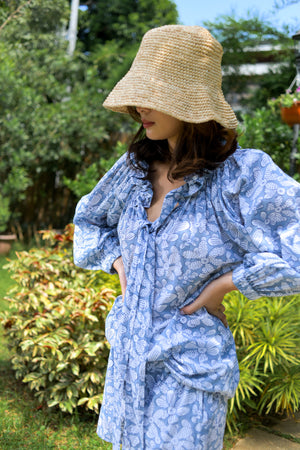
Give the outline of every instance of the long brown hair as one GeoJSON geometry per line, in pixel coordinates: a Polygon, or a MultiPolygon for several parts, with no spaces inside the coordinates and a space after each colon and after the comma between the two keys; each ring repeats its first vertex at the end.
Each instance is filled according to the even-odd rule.
{"type": "MultiPolygon", "coordinates": [[[[149,164],[149,169],[154,161],[166,162],[170,163],[170,168],[168,174],[168,178],[173,180],[182,178],[187,175],[197,173],[201,176],[207,170],[214,170],[233,153],[234,153],[237,147],[237,134],[236,130],[230,129],[226,129],[215,121],[211,121],[200,124],[183,123],[182,132],[173,151],[170,152],[167,140],[149,140],[142,125],[134,137],[129,147],[128,156],[131,165],[136,168],[143,169],[142,160],[149,164]],[[132,160],[129,155],[134,155],[134,163],[132,160]]],[[[150,168],[146,176],[149,175],[150,168]]]]}

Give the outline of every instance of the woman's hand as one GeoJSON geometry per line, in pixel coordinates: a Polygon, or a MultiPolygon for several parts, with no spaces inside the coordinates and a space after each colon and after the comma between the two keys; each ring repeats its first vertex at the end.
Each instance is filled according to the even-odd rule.
{"type": "Polygon", "coordinates": [[[121,287],[121,289],[123,300],[124,302],[125,293],[127,285],[127,281],[126,279],[124,266],[122,256],[121,256],[115,260],[113,264],[113,268],[115,269],[118,274],[121,287]]]}
{"type": "Polygon", "coordinates": [[[237,289],[232,280],[232,272],[228,272],[210,283],[205,288],[199,296],[194,302],[187,306],[181,309],[181,314],[191,314],[195,312],[204,306],[209,313],[219,318],[227,328],[228,325],[226,317],[224,313],[225,309],[224,305],[222,303],[224,297],[227,293],[237,289]]]}

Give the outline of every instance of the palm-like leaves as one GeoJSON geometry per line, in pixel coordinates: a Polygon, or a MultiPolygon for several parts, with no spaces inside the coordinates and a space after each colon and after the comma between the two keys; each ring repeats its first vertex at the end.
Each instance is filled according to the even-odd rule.
{"type": "Polygon", "coordinates": [[[278,370],[277,374],[273,375],[266,386],[258,406],[260,414],[265,409],[268,414],[273,407],[276,412],[280,412],[285,411],[291,414],[298,410],[300,401],[300,365],[290,367],[286,370],[278,370]]]}
{"type": "Polygon", "coordinates": [[[230,400],[229,404],[227,422],[227,426],[231,433],[235,429],[237,429],[237,422],[240,412],[246,412],[246,407],[255,408],[255,401],[252,399],[257,396],[262,390],[261,386],[263,383],[262,377],[260,373],[250,368],[249,365],[243,361],[239,363],[240,369],[240,379],[239,384],[234,397],[230,400]]]}
{"type": "Polygon", "coordinates": [[[240,368],[240,382],[234,398],[230,401],[227,424],[230,431],[236,428],[239,417],[242,412],[254,411],[267,414],[271,411],[291,414],[299,408],[300,390],[300,336],[299,329],[300,307],[300,296],[276,298],[264,298],[254,301],[250,301],[238,292],[233,292],[225,299],[226,313],[236,344],[240,368]]]}
{"type": "Polygon", "coordinates": [[[243,296],[239,291],[233,291],[226,298],[224,302],[227,317],[237,348],[249,345],[254,342],[255,334],[255,329],[259,322],[261,317],[261,308],[258,303],[252,301],[243,296]]]}
{"type": "Polygon", "coordinates": [[[255,360],[255,366],[256,368],[263,363],[263,370],[265,374],[270,369],[273,374],[275,367],[284,366],[288,366],[290,362],[296,364],[300,362],[296,355],[297,350],[297,343],[299,346],[299,337],[297,337],[290,321],[288,322],[283,322],[283,320],[273,321],[268,317],[264,320],[256,330],[256,339],[254,343],[249,346],[248,350],[250,353],[246,356],[245,360],[255,360]]]}

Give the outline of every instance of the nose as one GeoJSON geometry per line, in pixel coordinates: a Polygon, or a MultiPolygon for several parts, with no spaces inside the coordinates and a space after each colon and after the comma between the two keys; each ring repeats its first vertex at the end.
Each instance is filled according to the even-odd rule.
{"type": "Polygon", "coordinates": [[[148,113],[152,110],[150,108],[142,107],[136,107],[136,111],[139,113],[137,114],[148,113]]]}

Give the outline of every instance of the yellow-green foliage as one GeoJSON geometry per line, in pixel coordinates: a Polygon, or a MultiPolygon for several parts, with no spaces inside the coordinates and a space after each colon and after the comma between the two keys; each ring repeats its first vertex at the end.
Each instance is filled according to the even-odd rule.
{"type": "Polygon", "coordinates": [[[253,301],[247,299],[240,292],[232,292],[226,298],[225,302],[227,319],[235,339],[240,369],[240,382],[235,396],[230,402],[227,423],[230,430],[236,427],[242,412],[275,413],[286,413],[290,414],[297,411],[299,407],[300,389],[300,337],[299,333],[300,305],[300,296],[273,298],[263,298],[253,301]]]}
{"type": "Polygon", "coordinates": [[[85,404],[86,408],[97,410],[100,404],[109,349],[104,333],[104,322],[118,289],[118,281],[116,276],[111,276],[97,272],[85,271],[74,266],[72,259],[72,227],[68,226],[63,234],[56,235],[52,232],[44,233],[44,238],[48,240],[48,247],[17,253],[17,259],[7,265],[18,285],[9,294],[8,300],[11,304],[12,310],[2,314],[1,318],[12,352],[12,365],[17,378],[28,384],[38,397],[49,406],[57,405],[63,411],[72,412],[76,407],[85,404]]]}

